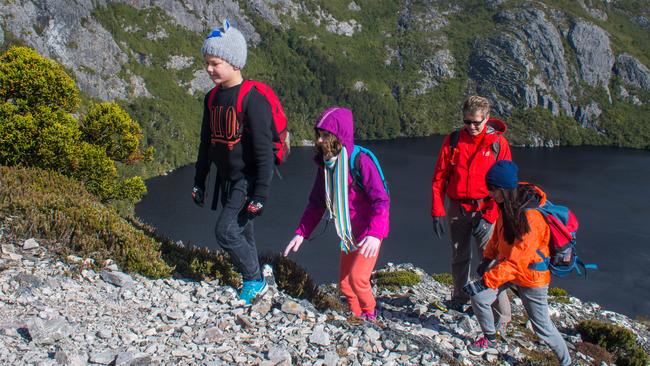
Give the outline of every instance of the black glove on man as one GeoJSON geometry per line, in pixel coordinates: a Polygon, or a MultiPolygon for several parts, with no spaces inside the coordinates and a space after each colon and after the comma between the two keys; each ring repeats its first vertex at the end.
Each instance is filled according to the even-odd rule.
{"type": "Polygon", "coordinates": [[[484,237],[489,231],[492,225],[493,224],[489,223],[486,219],[481,218],[475,225],[472,231],[472,234],[475,238],[480,239],[484,237]]]}
{"type": "Polygon", "coordinates": [[[488,270],[496,264],[496,260],[493,260],[488,258],[484,258],[478,266],[476,271],[478,275],[482,277],[487,270],[488,270]]]}
{"type": "Polygon", "coordinates": [[[463,293],[464,292],[471,297],[472,297],[488,288],[484,283],[483,279],[479,279],[469,283],[462,288],[463,293]]]}
{"type": "Polygon", "coordinates": [[[204,203],[204,190],[196,186],[194,186],[192,192],[192,198],[195,204],[201,207],[203,207],[204,203]]]}
{"type": "Polygon", "coordinates": [[[434,232],[437,236],[439,239],[445,233],[444,222],[444,216],[434,216],[433,219],[433,230],[434,232]]]}

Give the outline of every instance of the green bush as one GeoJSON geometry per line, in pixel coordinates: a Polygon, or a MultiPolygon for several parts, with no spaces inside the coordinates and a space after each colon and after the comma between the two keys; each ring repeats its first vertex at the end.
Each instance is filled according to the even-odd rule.
{"type": "Polygon", "coordinates": [[[445,272],[443,273],[435,273],[431,275],[433,279],[440,283],[444,285],[450,286],[453,285],[453,279],[450,273],[445,272]]]}
{"type": "Polygon", "coordinates": [[[557,296],[561,297],[568,296],[568,292],[564,289],[556,287],[553,287],[548,289],[548,295],[551,296],[557,296]]]}
{"type": "Polygon", "coordinates": [[[376,272],[374,276],[376,283],[378,287],[387,289],[391,290],[395,290],[403,286],[414,286],[420,283],[421,279],[419,275],[412,271],[404,270],[399,270],[395,271],[382,271],[376,272]]]}
{"type": "Polygon", "coordinates": [[[149,157],[152,153],[150,149],[142,151],[140,147],[141,133],[140,127],[115,103],[103,103],[91,105],[82,125],[69,112],[75,112],[79,103],[77,90],[73,82],[59,64],[38,55],[31,48],[13,47],[0,57],[0,165],[30,167],[54,171],[81,180],[91,192],[99,196],[103,201],[122,200],[133,202],[139,200],[146,191],[143,180],[138,177],[127,178],[119,175],[115,162],[131,164],[149,157]]]}
{"type": "Polygon", "coordinates": [[[142,160],[143,154],[139,149],[140,141],[142,137],[140,126],[120,107],[114,103],[98,103],[91,106],[86,115],[81,122],[81,130],[83,140],[105,148],[107,156],[113,160],[127,163],[142,160]]]}
{"type": "Polygon", "coordinates": [[[636,342],[636,335],[631,331],[615,324],[611,324],[596,320],[585,320],[578,324],[577,329],[582,336],[584,341],[599,345],[616,356],[616,364],[620,366],[645,366],[650,362],[650,358],[636,342]]]}
{"type": "Polygon", "coordinates": [[[561,303],[565,303],[566,304],[570,303],[570,300],[568,292],[564,289],[556,287],[555,287],[548,289],[548,293],[549,299],[551,302],[561,303]]]}
{"type": "Polygon", "coordinates": [[[62,254],[74,253],[100,260],[112,258],[125,270],[155,278],[169,276],[173,269],[162,260],[160,244],[140,230],[135,228],[118,214],[114,208],[104,205],[79,182],[55,172],[31,168],[22,168],[0,167],[0,222],[10,228],[15,235],[22,237],[33,237],[54,240],[63,245],[62,254]]]}
{"type": "Polygon", "coordinates": [[[58,63],[41,56],[34,50],[24,47],[12,47],[0,57],[0,101],[6,102],[10,100],[21,107],[32,108],[39,106],[45,106],[62,109],[67,112],[74,112],[79,104],[79,93],[72,79],[58,63]]]}

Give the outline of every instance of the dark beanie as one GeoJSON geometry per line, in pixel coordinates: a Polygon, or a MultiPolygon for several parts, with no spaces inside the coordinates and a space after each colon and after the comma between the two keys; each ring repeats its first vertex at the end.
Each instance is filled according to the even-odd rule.
{"type": "Polygon", "coordinates": [[[518,168],[516,164],[508,160],[499,160],[488,170],[486,177],[486,181],[488,185],[506,189],[515,189],[518,185],[518,168]]]}

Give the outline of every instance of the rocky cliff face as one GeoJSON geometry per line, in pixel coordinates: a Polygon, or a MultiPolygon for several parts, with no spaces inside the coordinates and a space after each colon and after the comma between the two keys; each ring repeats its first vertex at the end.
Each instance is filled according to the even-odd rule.
{"type": "MultiPolygon", "coordinates": [[[[447,99],[449,104],[458,104],[466,94],[475,92],[489,96],[494,103],[496,113],[506,116],[520,109],[547,109],[556,117],[567,116],[602,135],[608,134],[601,120],[629,106],[644,107],[649,103],[650,73],[647,66],[647,42],[640,39],[635,32],[647,35],[649,8],[629,8],[625,3],[591,0],[578,2],[578,6],[553,6],[538,2],[489,1],[484,4],[430,0],[404,0],[400,2],[350,2],[344,7],[325,6],[309,1],[281,0],[161,0],[112,2],[83,0],[0,1],[0,44],[23,43],[62,63],[73,73],[80,88],[92,98],[135,102],[134,110],[153,103],[171,108],[180,101],[165,91],[176,88],[197,100],[212,84],[202,71],[202,64],[198,50],[204,33],[228,17],[243,31],[251,46],[252,75],[269,81],[281,89],[287,78],[282,73],[304,62],[297,72],[304,73],[309,94],[325,94],[322,99],[335,103],[367,104],[349,96],[357,93],[383,99],[390,90],[390,103],[400,116],[402,129],[380,138],[448,131],[450,123],[439,121],[458,117],[449,113],[440,116],[428,100],[447,99]],[[325,87],[332,82],[323,80],[317,66],[327,64],[346,78],[335,81],[336,89],[325,87]],[[169,71],[174,85],[161,85],[154,74],[169,71]],[[278,51],[285,55],[269,63],[267,59],[278,51]],[[418,118],[419,128],[407,128],[413,118],[418,118]],[[321,81],[310,81],[310,72],[321,81]],[[289,61],[294,54],[303,59],[289,61]]],[[[167,123],[171,134],[182,136],[191,146],[195,143],[194,128],[187,130],[187,122],[178,116],[150,116],[143,112],[143,125],[159,126],[167,123]]],[[[305,92],[295,93],[284,92],[288,111],[303,117],[291,119],[292,129],[301,130],[312,120],[298,107],[305,92]]],[[[164,139],[152,133],[151,140],[163,140],[158,147],[161,156],[175,155],[173,166],[186,162],[191,153],[185,152],[179,158],[177,148],[166,148],[164,139]]],[[[192,119],[201,111],[197,106],[192,113],[192,119]]],[[[322,102],[309,113],[317,114],[322,102]]]]}

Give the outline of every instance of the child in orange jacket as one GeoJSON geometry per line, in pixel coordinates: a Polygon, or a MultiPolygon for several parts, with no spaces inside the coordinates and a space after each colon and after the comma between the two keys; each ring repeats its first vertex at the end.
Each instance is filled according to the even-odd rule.
{"type": "Polygon", "coordinates": [[[546,203],[546,194],[534,185],[518,182],[516,164],[510,161],[500,160],[487,172],[486,179],[490,195],[497,203],[500,211],[493,235],[483,254],[485,259],[479,267],[479,271],[484,272],[481,279],[468,284],[462,289],[471,297],[472,307],[482,329],[484,336],[467,347],[472,354],[480,355],[497,347],[496,333],[491,306],[500,294],[511,286],[516,287],[535,332],[556,354],[562,366],[571,365],[571,359],[567,346],[559,332],[550,319],[547,300],[550,277],[550,270],[537,271],[528,267],[541,260],[537,250],[541,251],[545,256],[549,256],[550,229],[543,215],[534,209],[546,203]],[[491,268],[486,268],[490,262],[495,263],[491,268]]]}

